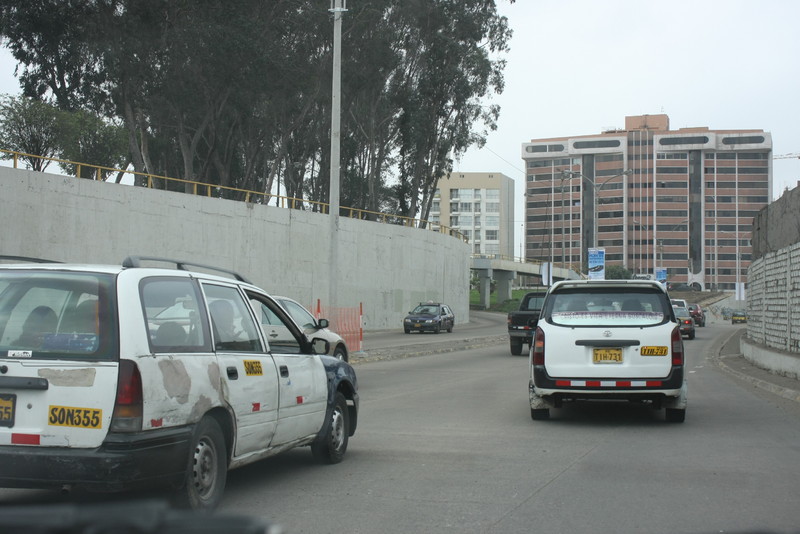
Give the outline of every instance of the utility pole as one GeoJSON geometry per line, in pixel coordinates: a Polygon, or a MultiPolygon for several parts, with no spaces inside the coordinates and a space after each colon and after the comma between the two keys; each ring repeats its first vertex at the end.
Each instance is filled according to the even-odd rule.
{"type": "Polygon", "coordinates": [[[331,0],[331,7],[329,11],[334,14],[333,61],[332,80],[331,119],[330,179],[329,188],[329,207],[330,227],[329,290],[328,307],[339,306],[337,290],[338,264],[338,239],[340,200],[340,152],[341,130],[340,122],[341,108],[341,23],[342,13],[347,11],[343,3],[347,0],[331,0]]]}

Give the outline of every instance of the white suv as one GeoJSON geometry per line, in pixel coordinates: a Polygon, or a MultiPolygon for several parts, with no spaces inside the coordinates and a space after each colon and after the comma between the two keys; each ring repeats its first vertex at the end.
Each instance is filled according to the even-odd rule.
{"type": "Polygon", "coordinates": [[[548,419],[552,407],[558,408],[566,401],[604,399],[648,401],[656,408],[665,408],[667,422],[684,422],[687,399],[683,340],[667,294],[659,283],[639,280],[614,281],[565,281],[554,284],[547,294],[531,348],[529,394],[532,419],[548,419]]]}
{"type": "Polygon", "coordinates": [[[128,257],[121,267],[56,264],[0,265],[0,466],[0,487],[67,488],[74,486],[99,491],[114,491],[153,486],[172,487],[182,502],[194,508],[214,508],[222,497],[227,471],[297,446],[309,445],[315,458],[328,464],[341,461],[357,425],[358,399],[356,375],[350,364],[327,356],[328,343],[321,339],[310,340],[275,300],[239,276],[228,277],[189,270],[185,262],[174,262],[179,269],[141,267],[141,261],[161,259],[128,257]],[[277,336],[267,336],[267,326],[257,319],[267,312],[283,324],[277,336]]]}

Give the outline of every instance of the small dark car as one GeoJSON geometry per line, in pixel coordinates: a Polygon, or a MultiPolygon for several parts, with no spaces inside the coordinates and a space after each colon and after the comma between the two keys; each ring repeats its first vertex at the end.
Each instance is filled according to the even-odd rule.
{"type": "Polygon", "coordinates": [[[404,332],[407,334],[413,331],[423,332],[428,331],[438,334],[442,329],[452,333],[454,322],[454,315],[449,306],[441,303],[432,302],[420,303],[420,304],[406,316],[403,322],[404,328],[404,332]]]}
{"type": "Polygon", "coordinates": [[[690,314],[693,318],[696,325],[700,327],[705,327],[705,316],[704,311],[700,305],[696,304],[689,304],[687,308],[690,314]]]}
{"type": "Polygon", "coordinates": [[[686,336],[690,340],[695,338],[695,325],[694,320],[689,312],[686,308],[677,307],[673,308],[675,317],[680,326],[680,331],[682,336],[686,336]]]}
{"type": "Polygon", "coordinates": [[[731,314],[731,324],[743,323],[747,323],[747,315],[746,311],[740,310],[734,310],[731,314]]]}

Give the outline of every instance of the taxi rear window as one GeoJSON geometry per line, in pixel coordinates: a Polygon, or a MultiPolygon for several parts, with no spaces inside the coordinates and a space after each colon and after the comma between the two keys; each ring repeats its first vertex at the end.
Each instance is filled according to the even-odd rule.
{"type": "Polygon", "coordinates": [[[666,322],[671,317],[665,304],[666,300],[658,291],[638,290],[634,291],[602,288],[595,290],[567,290],[552,293],[548,299],[546,312],[549,322],[566,326],[629,326],[636,327],[657,325],[666,322]]]}
{"type": "Polygon", "coordinates": [[[79,273],[55,271],[3,270],[0,274],[0,358],[27,359],[108,360],[116,359],[118,350],[113,275],[96,273],[79,273]]]}

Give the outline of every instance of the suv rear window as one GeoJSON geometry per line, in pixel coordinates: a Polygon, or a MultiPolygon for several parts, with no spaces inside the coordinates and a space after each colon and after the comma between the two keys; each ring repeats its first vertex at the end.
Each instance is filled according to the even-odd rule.
{"type": "Polygon", "coordinates": [[[117,328],[113,287],[114,275],[94,273],[74,273],[51,271],[44,272],[3,270],[0,274],[0,357],[20,358],[83,360],[112,360],[117,358],[117,328]]]}
{"type": "Polygon", "coordinates": [[[568,289],[551,293],[547,300],[545,314],[548,321],[554,324],[566,326],[630,326],[634,327],[658,325],[669,320],[671,316],[666,300],[659,292],[640,289],[599,288],[568,289]]]}

